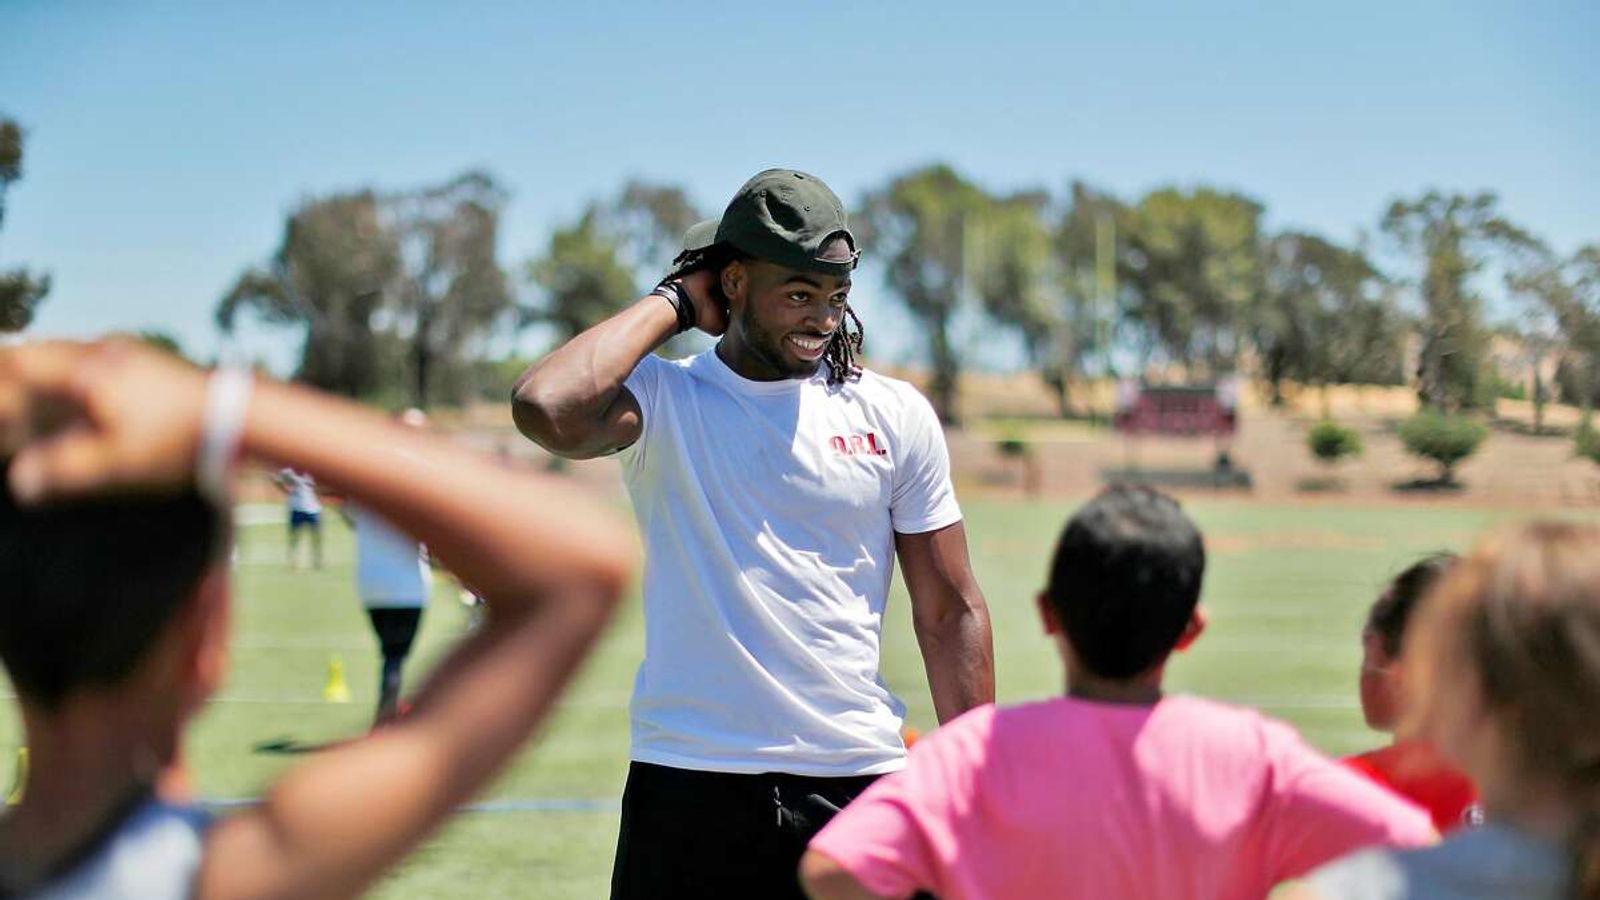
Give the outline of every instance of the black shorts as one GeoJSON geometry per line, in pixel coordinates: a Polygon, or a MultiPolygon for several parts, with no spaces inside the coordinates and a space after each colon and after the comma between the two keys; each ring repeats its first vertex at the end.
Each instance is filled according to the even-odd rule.
{"type": "Polygon", "coordinates": [[[844,806],[866,789],[878,775],[822,778],[773,773],[745,775],[696,771],[632,762],[625,788],[611,896],[615,900],[694,898],[804,899],[798,880],[798,863],[810,839],[844,806]]]}
{"type": "Polygon", "coordinates": [[[379,638],[382,654],[385,659],[405,657],[409,653],[419,626],[422,609],[413,607],[372,607],[367,610],[374,630],[379,638]]]}

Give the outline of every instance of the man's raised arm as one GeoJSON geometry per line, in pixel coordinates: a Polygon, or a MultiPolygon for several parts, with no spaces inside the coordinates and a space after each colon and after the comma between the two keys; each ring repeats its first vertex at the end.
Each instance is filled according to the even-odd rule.
{"type": "MultiPolygon", "coordinates": [[[[513,419],[521,433],[556,455],[577,459],[601,456],[632,444],[641,435],[642,419],[639,404],[623,384],[642,359],[678,331],[678,319],[672,302],[653,294],[582,333],[532,365],[518,380],[512,396],[513,419]]],[[[704,270],[680,279],[695,308],[696,325],[716,335],[725,327],[725,316],[709,299],[712,273],[704,270]]]]}

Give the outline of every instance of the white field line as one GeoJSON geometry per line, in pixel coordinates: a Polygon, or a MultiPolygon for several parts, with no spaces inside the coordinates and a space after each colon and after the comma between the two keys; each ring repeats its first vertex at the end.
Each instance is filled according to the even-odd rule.
{"type": "MultiPolygon", "coordinates": [[[[303,706],[344,705],[331,703],[314,694],[297,694],[237,693],[225,692],[207,700],[210,704],[278,705],[303,706]]],[[[567,708],[610,710],[628,708],[629,695],[596,693],[571,695],[558,702],[558,707],[567,708]]],[[[353,688],[351,706],[370,702],[374,699],[353,688]]],[[[15,692],[0,692],[0,701],[15,701],[17,697],[15,692]]]]}
{"type": "Polygon", "coordinates": [[[231,650],[279,650],[360,652],[370,650],[377,653],[378,645],[375,637],[366,639],[350,637],[314,636],[278,636],[258,638],[236,638],[230,644],[231,650]]]}
{"type": "MultiPolygon", "coordinates": [[[[620,810],[621,803],[619,798],[509,798],[501,800],[488,800],[461,806],[456,809],[456,813],[517,813],[540,812],[615,812],[620,810]]],[[[199,802],[202,806],[217,810],[224,810],[255,806],[262,802],[260,797],[239,798],[202,798],[199,802]]]]}
{"type": "Polygon", "coordinates": [[[278,524],[283,526],[287,521],[287,514],[283,504],[275,503],[247,503],[236,505],[234,509],[234,521],[236,526],[243,527],[278,524]]]}

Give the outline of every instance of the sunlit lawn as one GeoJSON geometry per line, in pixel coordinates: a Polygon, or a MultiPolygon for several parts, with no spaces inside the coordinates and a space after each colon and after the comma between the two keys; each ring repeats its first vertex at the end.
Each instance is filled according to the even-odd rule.
{"type": "MultiPolygon", "coordinates": [[[[1210,565],[1205,594],[1212,624],[1206,636],[1170,668],[1172,687],[1259,706],[1298,725],[1313,742],[1338,754],[1378,741],[1363,727],[1355,701],[1356,634],[1366,606],[1386,576],[1427,550],[1464,547],[1481,528],[1519,514],[1467,509],[1295,507],[1212,501],[1188,504],[1208,534],[1210,565]]],[[[318,572],[290,572],[284,565],[280,527],[250,526],[240,532],[233,670],[224,691],[194,726],[188,750],[201,795],[215,799],[252,798],[281,770],[307,757],[257,749],[273,739],[312,744],[363,732],[370,716],[378,663],[373,639],[353,593],[352,543],[342,523],[328,523],[328,568],[318,572]],[[342,658],[355,699],[351,704],[325,704],[321,695],[331,657],[342,658]]],[[[630,603],[536,745],[525,752],[483,799],[498,801],[588,801],[575,811],[489,811],[465,814],[396,872],[378,893],[392,897],[478,898],[503,896],[595,898],[606,895],[620,790],[627,763],[627,697],[642,644],[637,603],[630,603]]],[[[1068,509],[1061,505],[986,501],[965,504],[974,563],[993,610],[1000,697],[1008,701],[1043,696],[1059,689],[1059,669],[1050,646],[1040,635],[1031,599],[1042,582],[1049,549],[1068,509]]],[[[899,584],[886,627],[884,676],[908,703],[912,725],[925,729],[935,724],[899,584]]],[[[442,578],[426,620],[413,673],[419,677],[464,628],[467,616],[442,578]]],[[[22,739],[10,705],[0,716],[0,745],[8,754],[22,739]]]]}

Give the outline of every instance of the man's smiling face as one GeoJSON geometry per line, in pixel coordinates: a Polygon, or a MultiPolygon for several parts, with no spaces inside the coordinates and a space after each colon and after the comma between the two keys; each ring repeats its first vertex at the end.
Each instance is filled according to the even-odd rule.
{"type": "Polygon", "coordinates": [[[772,379],[810,376],[822,362],[830,339],[841,325],[851,285],[851,278],[792,269],[762,260],[750,259],[730,264],[723,272],[723,288],[730,300],[730,325],[727,337],[738,343],[732,348],[743,362],[746,376],[772,379]]]}

